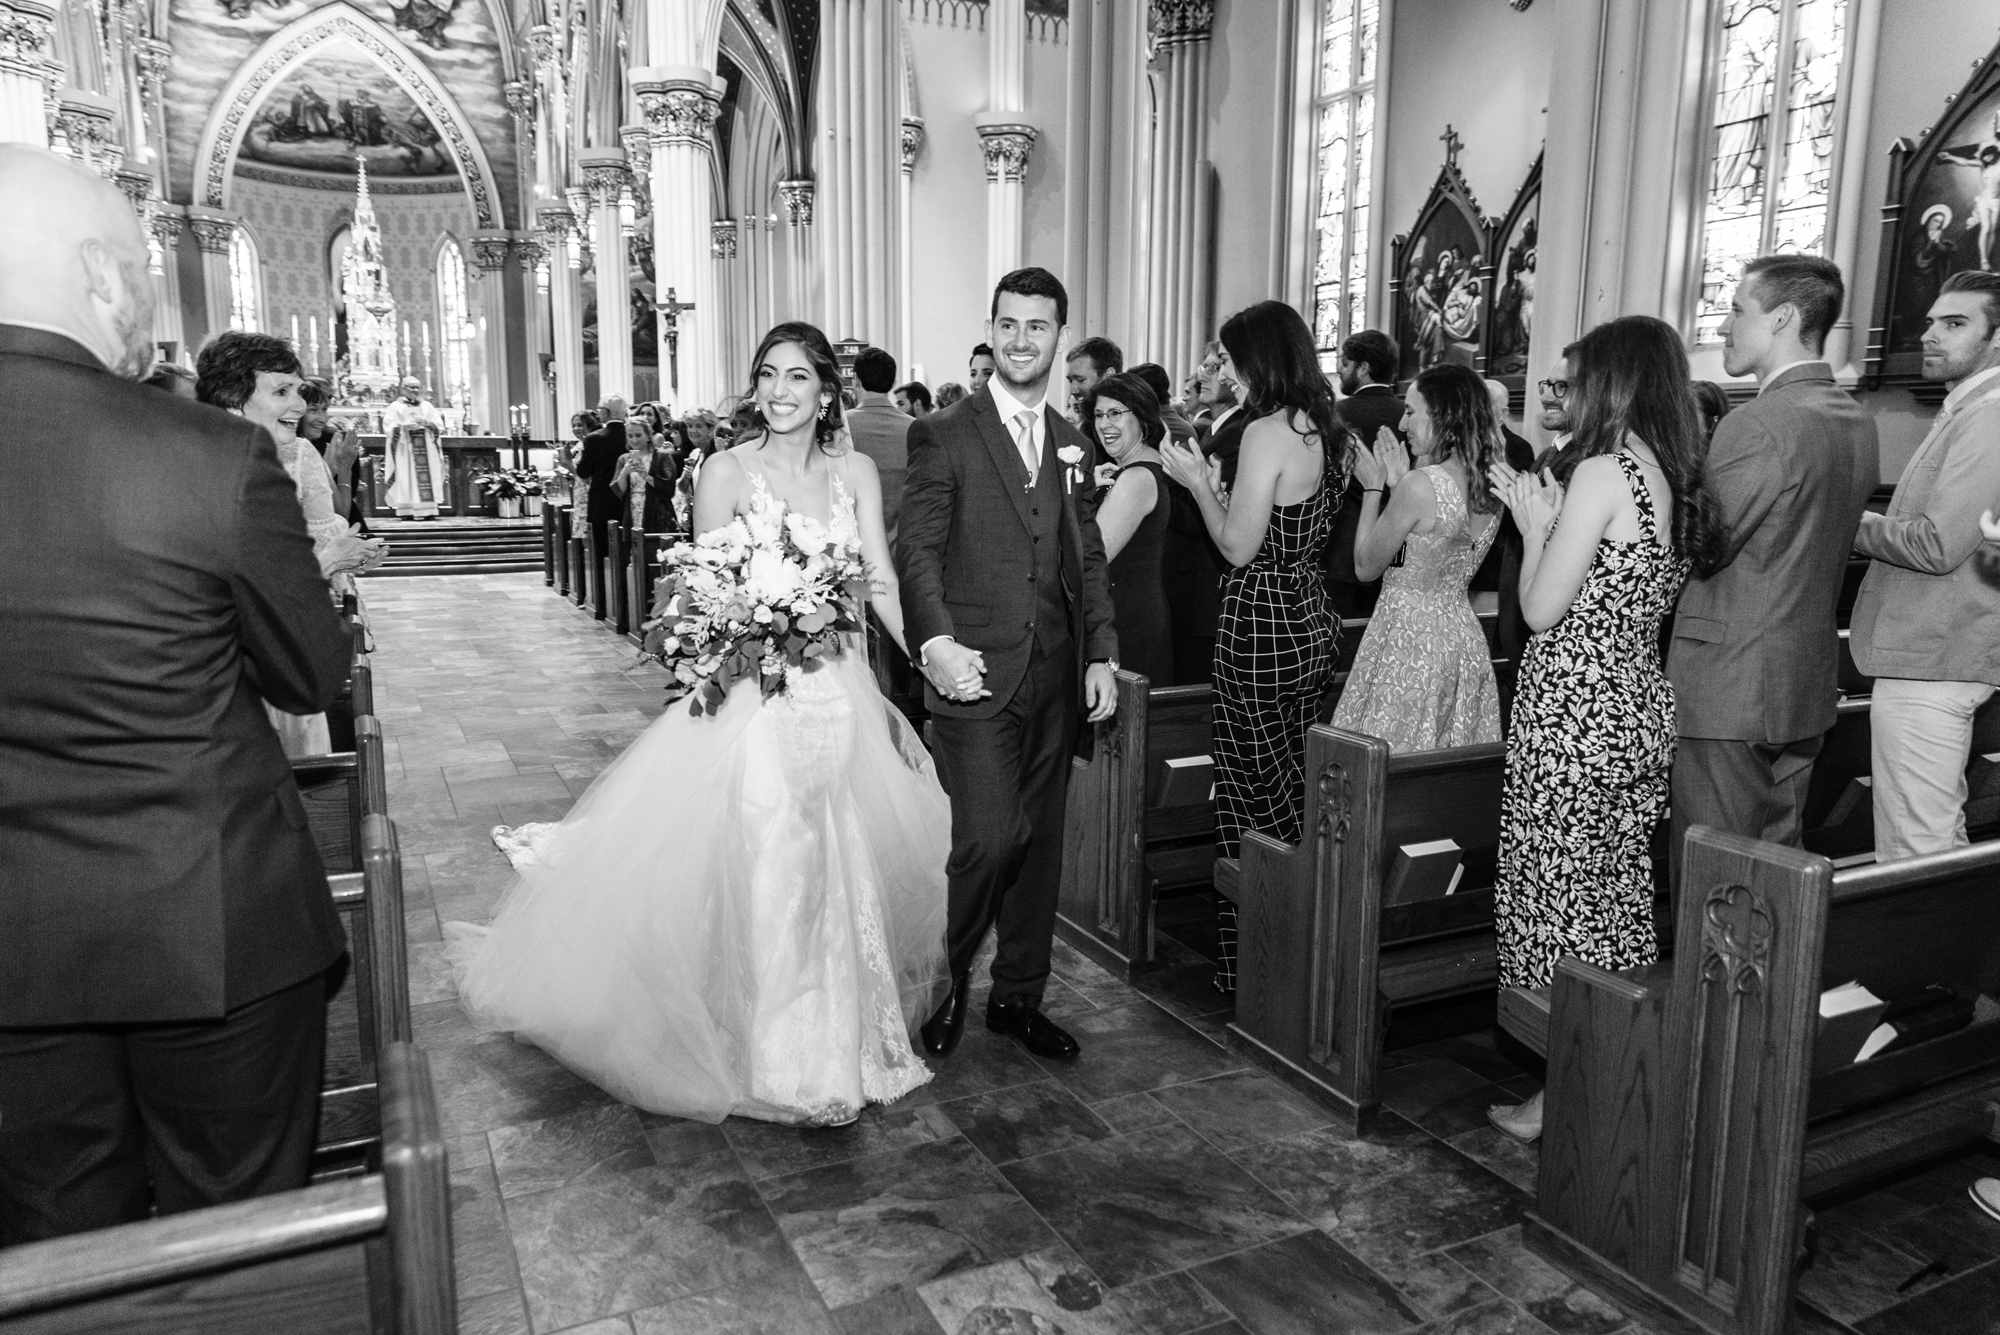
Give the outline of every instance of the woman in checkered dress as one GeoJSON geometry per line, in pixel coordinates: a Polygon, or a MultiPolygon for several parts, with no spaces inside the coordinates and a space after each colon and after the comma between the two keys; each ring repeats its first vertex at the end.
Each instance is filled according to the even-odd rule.
{"type": "MultiPolygon", "coordinates": [[[[1271,300],[1233,315],[1221,330],[1225,372],[1246,389],[1251,424],[1244,430],[1235,479],[1225,495],[1219,475],[1194,448],[1162,445],[1169,470],[1194,496],[1212,538],[1233,568],[1225,579],[1214,666],[1214,763],[1218,855],[1237,858],[1243,833],[1253,828],[1289,842],[1299,838],[1304,744],[1324,689],[1333,677],[1338,623],[1325,589],[1321,560],[1343,489],[1346,440],[1306,322],[1291,307],[1271,300]]],[[[1236,906],[1218,897],[1218,990],[1235,990],[1236,906]]]]}

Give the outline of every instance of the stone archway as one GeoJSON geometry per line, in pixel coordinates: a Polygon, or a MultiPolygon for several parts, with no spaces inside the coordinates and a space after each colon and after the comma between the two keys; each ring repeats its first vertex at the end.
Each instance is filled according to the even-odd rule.
{"type": "Polygon", "coordinates": [[[195,202],[213,208],[228,208],[233,163],[252,118],[267,91],[307,60],[325,43],[342,38],[359,47],[414,100],[440,132],[461,177],[481,231],[503,228],[501,204],[484,149],[459,105],[435,74],[383,25],[345,2],[319,8],[275,33],[236,71],[209,116],[200,139],[195,164],[195,202]]]}

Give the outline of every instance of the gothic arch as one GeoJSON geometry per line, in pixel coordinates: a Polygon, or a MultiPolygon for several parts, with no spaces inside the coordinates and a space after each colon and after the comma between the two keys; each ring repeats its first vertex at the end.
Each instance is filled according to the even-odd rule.
{"type": "Polygon", "coordinates": [[[425,111],[449,147],[481,229],[502,228],[500,201],[485,152],[464,112],[434,73],[384,26],[342,0],[315,10],[272,35],[233,75],[203,128],[195,164],[196,202],[214,208],[227,208],[232,178],[230,169],[254,111],[266,92],[328,41],[345,38],[358,46],[425,111]]]}

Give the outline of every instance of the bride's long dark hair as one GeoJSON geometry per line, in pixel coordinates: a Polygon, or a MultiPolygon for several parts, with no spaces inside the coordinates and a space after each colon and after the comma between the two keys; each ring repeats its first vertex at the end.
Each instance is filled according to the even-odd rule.
{"type": "Polygon", "coordinates": [[[838,363],[830,341],[817,326],[801,321],[787,321],[774,326],[762,339],[751,362],[749,390],[745,400],[749,406],[749,434],[769,434],[770,429],[761,410],[754,405],[758,372],[773,347],[788,343],[799,346],[818,375],[824,393],[830,394],[831,400],[816,414],[814,441],[823,451],[839,432],[844,418],[843,385],[838,363]]]}

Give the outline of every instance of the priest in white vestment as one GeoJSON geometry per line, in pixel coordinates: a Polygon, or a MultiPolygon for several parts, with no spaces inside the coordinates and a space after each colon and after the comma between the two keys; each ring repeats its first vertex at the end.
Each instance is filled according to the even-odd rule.
{"type": "Polygon", "coordinates": [[[402,519],[436,519],[443,502],[444,462],[440,444],[445,422],[439,409],[421,400],[420,382],[412,376],[401,381],[402,398],[388,406],[381,415],[386,439],[388,503],[402,519]]]}

